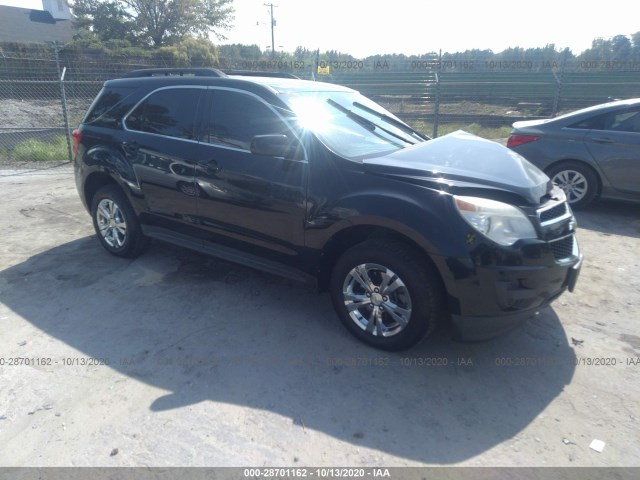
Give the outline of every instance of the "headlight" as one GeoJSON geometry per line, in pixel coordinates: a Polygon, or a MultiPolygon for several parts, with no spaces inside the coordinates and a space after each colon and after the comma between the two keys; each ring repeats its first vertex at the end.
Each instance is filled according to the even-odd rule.
{"type": "Polygon", "coordinates": [[[502,245],[511,245],[520,239],[529,238],[537,238],[536,232],[531,222],[523,212],[514,206],[505,203],[478,197],[454,196],[454,202],[457,209],[465,220],[478,231],[495,242],[502,245]]]}

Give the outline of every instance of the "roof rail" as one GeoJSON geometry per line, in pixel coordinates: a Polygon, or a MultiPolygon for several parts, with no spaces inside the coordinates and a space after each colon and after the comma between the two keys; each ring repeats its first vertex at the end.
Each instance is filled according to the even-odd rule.
{"type": "Polygon", "coordinates": [[[271,72],[255,71],[233,70],[228,70],[224,72],[228,75],[251,76],[269,77],[280,78],[300,79],[301,78],[291,73],[279,72],[271,72]]]}
{"type": "Polygon", "coordinates": [[[124,74],[121,78],[135,78],[144,77],[167,76],[192,76],[215,77],[226,77],[225,73],[217,69],[211,68],[151,68],[147,69],[142,69],[130,71],[124,74]]]}

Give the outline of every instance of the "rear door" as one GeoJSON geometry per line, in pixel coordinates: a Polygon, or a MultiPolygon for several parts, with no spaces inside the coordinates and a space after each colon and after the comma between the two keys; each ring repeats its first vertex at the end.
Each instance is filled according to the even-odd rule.
{"type": "Polygon", "coordinates": [[[133,109],[124,122],[125,129],[120,140],[121,147],[133,167],[149,211],[156,225],[179,230],[181,224],[191,224],[195,223],[197,189],[195,182],[195,170],[197,162],[197,142],[195,127],[200,105],[206,93],[206,87],[190,86],[178,86],[158,89],[149,95],[133,109]]]}
{"type": "Polygon", "coordinates": [[[589,130],[584,138],[587,147],[613,187],[621,192],[636,194],[640,194],[640,108],[636,107],[606,114],[601,118],[599,128],[589,130]]]}
{"type": "Polygon", "coordinates": [[[251,139],[257,135],[284,134],[297,143],[296,136],[275,108],[256,95],[239,90],[211,87],[203,119],[196,179],[199,190],[198,205],[198,214],[207,239],[217,241],[223,238],[237,248],[249,248],[268,249],[277,256],[283,253],[285,261],[298,253],[303,244],[303,230],[305,214],[305,198],[308,164],[306,158],[294,159],[253,154],[250,149],[251,139]]]}

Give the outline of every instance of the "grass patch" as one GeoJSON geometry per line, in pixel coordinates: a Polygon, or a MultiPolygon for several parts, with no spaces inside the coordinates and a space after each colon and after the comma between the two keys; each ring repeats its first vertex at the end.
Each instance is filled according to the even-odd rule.
{"type": "Polygon", "coordinates": [[[47,142],[33,139],[24,141],[19,143],[14,147],[13,154],[13,159],[17,161],[33,161],[37,162],[64,161],[68,160],[68,150],[66,137],[62,135],[53,137],[47,142]]]}
{"type": "MultiPolygon", "coordinates": [[[[438,125],[438,136],[442,136],[458,130],[463,130],[483,138],[490,139],[497,139],[509,137],[511,126],[497,126],[493,127],[483,126],[477,123],[466,124],[464,123],[445,123],[438,125]]],[[[415,129],[429,136],[433,136],[433,124],[425,121],[418,120],[407,122],[415,129]]]]}

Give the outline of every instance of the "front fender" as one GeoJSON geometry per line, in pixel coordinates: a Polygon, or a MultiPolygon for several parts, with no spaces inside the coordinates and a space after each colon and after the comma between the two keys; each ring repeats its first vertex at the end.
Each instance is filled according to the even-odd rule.
{"type": "Polygon", "coordinates": [[[379,191],[362,193],[345,197],[333,204],[317,210],[308,220],[306,227],[306,243],[309,248],[322,250],[333,237],[346,229],[363,226],[384,228],[393,231],[410,239],[430,255],[452,255],[462,247],[462,234],[457,235],[456,222],[463,220],[453,216],[450,195],[423,189],[417,197],[394,194],[382,195],[379,191]]]}

